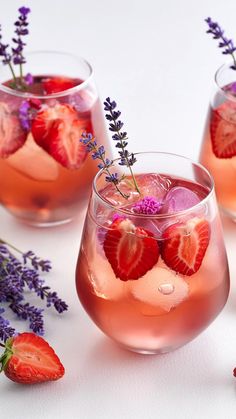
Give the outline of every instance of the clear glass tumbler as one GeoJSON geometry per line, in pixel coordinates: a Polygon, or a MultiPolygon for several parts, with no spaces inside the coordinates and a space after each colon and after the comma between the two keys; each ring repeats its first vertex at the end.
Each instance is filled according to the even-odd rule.
{"type": "Polygon", "coordinates": [[[94,80],[93,70],[88,62],[81,58],[65,53],[47,51],[28,54],[24,70],[25,74],[29,73],[34,77],[26,91],[14,89],[14,80],[9,80],[9,71],[6,67],[1,74],[0,97],[0,202],[12,215],[25,222],[39,226],[48,226],[67,222],[80,213],[87,203],[92,181],[97,171],[96,165],[87,155],[86,148],[80,142],[80,136],[85,131],[91,132],[108,147],[104,118],[94,80]]]}
{"type": "Polygon", "coordinates": [[[209,111],[206,120],[206,124],[202,144],[200,156],[200,161],[210,172],[214,179],[217,199],[222,212],[234,220],[236,219],[236,71],[231,68],[231,64],[225,64],[219,68],[215,76],[215,82],[213,94],[210,103],[209,111]]]}
{"type": "MultiPolygon", "coordinates": [[[[204,167],[184,157],[165,153],[136,153],[137,161],[133,167],[134,174],[140,190],[140,194],[131,190],[132,180],[128,173],[119,186],[123,193],[130,196],[126,199],[118,193],[114,186],[106,183],[104,171],[100,171],[95,177],[83,233],[76,271],[76,282],[77,292],[81,303],[93,321],[104,333],[126,349],[141,353],[164,353],[186,344],[204,330],[215,318],[225,305],[229,291],[229,277],[227,260],[212,178],[204,167]]],[[[115,164],[114,171],[121,172],[120,166],[115,164]]]]}

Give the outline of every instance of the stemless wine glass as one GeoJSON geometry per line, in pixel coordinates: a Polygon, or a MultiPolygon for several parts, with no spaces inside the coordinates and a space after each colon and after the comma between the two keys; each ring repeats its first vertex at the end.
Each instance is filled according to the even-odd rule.
{"type": "Polygon", "coordinates": [[[234,220],[236,219],[236,71],[231,68],[232,63],[221,66],[216,73],[214,91],[210,102],[210,106],[207,118],[200,156],[200,161],[211,173],[215,182],[216,194],[220,207],[224,213],[234,220]]]}
{"type": "MultiPolygon", "coordinates": [[[[91,318],[102,331],[124,348],[141,353],[164,353],[183,345],[193,339],[213,321],[225,305],[229,291],[229,273],[220,220],[216,203],[212,178],[204,167],[184,157],[166,153],[136,153],[137,162],[133,168],[140,192],[133,192],[131,176],[126,173],[126,178],[118,185],[127,198],[122,197],[112,184],[107,184],[104,172],[100,171],[96,176],[93,183],[93,189],[86,217],[76,271],[76,285],[79,298],[83,306],[91,318]]],[[[115,164],[114,171],[119,172],[121,167],[115,164]]]]}
{"type": "Polygon", "coordinates": [[[9,71],[6,65],[1,73],[0,98],[0,176],[1,180],[0,197],[0,203],[12,214],[22,221],[35,225],[44,226],[59,224],[69,221],[78,214],[87,204],[91,183],[97,171],[96,165],[87,155],[86,148],[80,142],[80,136],[85,131],[91,132],[106,145],[107,140],[103,114],[94,80],[93,70],[86,60],[66,53],[52,52],[31,52],[27,57],[27,62],[24,66],[24,74],[31,73],[25,78],[28,83],[27,90],[16,90],[14,86],[15,80],[9,80],[9,71]]]}

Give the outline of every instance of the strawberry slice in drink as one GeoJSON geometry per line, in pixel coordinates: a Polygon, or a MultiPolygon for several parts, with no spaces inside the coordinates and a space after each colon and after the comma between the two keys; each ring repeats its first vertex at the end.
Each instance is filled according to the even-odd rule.
{"type": "Polygon", "coordinates": [[[208,222],[202,218],[194,218],[189,220],[184,223],[177,223],[170,226],[163,232],[161,247],[161,256],[168,267],[175,271],[184,275],[190,276],[197,272],[201,265],[209,243],[210,237],[210,227],[208,222]]]}
{"type": "Polygon", "coordinates": [[[60,379],[64,374],[64,368],[54,351],[44,339],[32,333],[26,333],[18,334],[18,336],[10,338],[6,341],[5,351],[0,358],[0,362],[2,365],[2,369],[7,377],[11,380],[23,384],[31,384],[60,379]]]}
{"type": "Polygon", "coordinates": [[[80,84],[78,79],[74,79],[65,77],[51,77],[53,78],[47,77],[49,78],[44,78],[42,81],[43,88],[46,94],[50,94],[57,93],[70,89],[80,84]]]}
{"type": "Polygon", "coordinates": [[[231,102],[227,101],[211,112],[210,127],[210,131],[213,151],[216,157],[221,158],[230,158],[236,155],[236,103],[231,102]]]}
{"type": "Polygon", "coordinates": [[[129,219],[118,219],[112,223],[111,228],[106,234],[103,246],[105,254],[116,276],[117,277],[124,281],[131,280],[136,280],[143,276],[157,263],[159,256],[159,249],[157,241],[153,237],[152,233],[140,227],[136,227],[129,219]]]}
{"type": "Polygon", "coordinates": [[[13,113],[7,103],[0,102],[0,158],[6,158],[16,151],[23,145],[26,140],[27,134],[21,126],[19,118],[15,115],[13,113]]]}
{"type": "Polygon", "coordinates": [[[87,154],[86,148],[80,142],[81,134],[85,131],[90,131],[90,127],[86,126],[86,122],[83,120],[78,118],[77,112],[69,105],[56,104],[53,108],[44,109],[38,112],[32,123],[32,131],[33,137],[37,144],[49,153],[55,160],[68,169],[75,169],[79,168],[85,159],[87,154]]]}

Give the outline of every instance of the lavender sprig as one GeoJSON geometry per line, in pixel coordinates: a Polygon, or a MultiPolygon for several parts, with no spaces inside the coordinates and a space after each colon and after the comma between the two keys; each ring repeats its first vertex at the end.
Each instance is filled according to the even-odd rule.
{"type": "Polygon", "coordinates": [[[15,31],[17,37],[12,39],[13,43],[17,44],[16,45],[14,49],[12,46],[12,55],[13,63],[20,66],[20,76],[21,84],[23,84],[23,74],[22,65],[27,62],[26,61],[24,56],[23,55],[23,51],[24,47],[27,43],[23,42],[22,37],[23,37],[29,33],[28,28],[28,24],[27,17],[30,12],[29,8],[23,6],[18,9],[18,10],[20,14],[17,21],[14,24],[16,28],[15,31]]]}
{"type": "Polygon", "coordinates": [[[9,44],[2,44],[2,40],[1,25],[0,28],[0,56],[4,65],[7,64],[9,67],[13,77],[14,83],[12,83],[13,88],[21,90],[26,90],[28,85],[32,84],[32,77],[29,73],[24,79],[23,74],[23,69],[22,65],[26,62],[26,60],[23,54],[24,48],[26,44],[23,40],[23,37],[29,34],[28,27],[29,24],[27,20],[30,9],[23,6],[18,9],[20,14],[17,21],[14,23],[15,27],[15,32],[16,36],[12,38],[13,43],[14,45],[11,49],[11,54],[9,51],[9,44]],[[14,65],[20,65],[20,75],[19,79],[17,79],[13,66],[14,65]]]}
{"type": "MultiPolygon", "coordinates": [[[[30,329],[39,334],[44,334],[43,310],[44,310],[30,305],[28,302],[24,303],[24,291],[27,289],[36,293],[39,298],[46,301],[46,306],[49,307],[53,305],[57,312],[61,313],[68,308],[67,304],[59,298],[56,292],[50,290],[50,287],[45,285],[45,281],[39,276],[39,271],[48,272],[51,268],[51,263],[47,260],[43,260],[38,257],[31,251],[24,253],[0,238],[0,303],[7,303],[10,309],[21,319],[28,320],[30,329]],[[21,254],[22,260],[21,262],[12,252],[12,250],[21,254]],[[28,264],[32,265],[29,268],[28,264]]],[[[4,340],[13,332],[8,321],[0,317],[0,337],[4,340]]],[[[1,310],[0,314],[4,311],[1,310]]]]}
{"type": "Polygon", "coordinates": [[[12,57],[8,50],[9,45],[7,44],[3,44],[2,41],[2,35],[1,30],[2,32],[1,24],[0,26],[0,57],[2,57],[2,61],[4,65],[8,65],[12,74],[12,76],[14,80],[15,85],[17,85],[17,81],[15,73],[11,63],[12,57]]]}
{"type": "Polygon", "coordinates": [[[209,28],[206,33],[209,33],[213,35],[213,39],[221,40],[220,41],[218,45],[219,48],[222,48],[222,54],[227,55],[231,55],[232,58],[234,63],[230,68],[231,68],[236,71],[236,59],[234,53],[236,51],[236,47],[235,47],[233,42],[232,39],[229,39],[224,36],[224,30],[222,30],[220,26],[217,22],[213,22],[211,18],[209,17],[205,20],[209,28]]]}
{"type": "Polygon", "coordinates": [[[133,153],[129,153],[126,148],[128,144],[128,140],[127,133],[121,131],[123,127],[123,123],[119,119],[121,112],[116,109],[117,105],[115,101],[111,101],[111,100],[108,96],[104,103],[104,110],[110,112],[104,115],[109,122],[109,130],[114,132],[112,138],[116,143],[116,147],[120,149],[119,153],[120,157],[120,161],[119,164],[128,167],[130,171],[132,178],[136,190],[140,195],[140,191],[135,178],[132,169],[132,167],[136,160],[133,153]]]}
{"type": "Polygon", "coordinates": [[[22,304],[20,303],[12,302],[9,306],[11,309],[20,319],[29,321],[29,328],[34,331],[33,332],[37,334],[42,335],[44,334],[44,329],[43,314],[42,314],[44,310],[35,307],[30,305],[29,303],[22,304]]]}
{"type": "Polygon", "coordinates": [[[80,141],[85,145],[88,152],[92,152],[92,159],[94,160],[98,159],[102,162],[98,164],[98,168],[103,170],[108,174],[105,178],[107,182],[113,183],[116,189],[121,195],[123,197],[127,199],[129,195],[124,194],[120,189],[118,185],[120,182],[124,177],[123,175],[120,179],[117,173],[111,173],[110,168],[112,165],[113,167],[113,161],[109,159],[105,156],[105,151],[104,146],[98,146],[96,140],[91,133],[83,133],[81,137],[80,141]]]}
{"type": "Polygon", "coordinates": [[[4,341],[4,342],[10,337],[14,336],[16,332],[15,329],[10,326],[10,322],[1,315],[6,311],[2,308],[0,308],[0,340],[4,341]]]}

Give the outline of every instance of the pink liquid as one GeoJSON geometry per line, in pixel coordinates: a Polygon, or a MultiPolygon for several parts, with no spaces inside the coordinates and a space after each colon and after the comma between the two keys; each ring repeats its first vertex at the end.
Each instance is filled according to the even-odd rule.
{"type": "MultiPolygon", "coordinates": [[[[115,274],[103,250],[104,230],[101,225],[108,226],[114,214],[106,208],[102,214],[102,208],[96,207],[95,213],[93,205],[90,205],[85,224],[80,253],[77,264],[76,277],[77,292],[81,302],[87,312],[92,319],[103,332],[124,347],[142,353],[162,353],[178,347],[190,341],[209,325],[222,309],[227,299],[229,288],[229,281],[227,263],[220,222],[217,213],[212,214],[208,220],[211,232],[210,241],[200,268],[196,273],[190,276],[179,274],[170,269],[160,257],[151,270],[147,271],[145,275],[137,280],[121,281],[115,274]]],[[[135,218],[134,213],[127,213],[134,224],[145,227],[155,235],[156,240],[161,241],[163,229],[168,225],[178,222],[179,217],[175,217],[149,220],[135,218]]],[[[181,179],[169,177],[169,189],[179,186],[191,190],[202,200],[207,194],[207,190],[198,184],[181,179]]],[[[196,217],[208,219],[205,205],[196,207],[185,216],[189,219],[196,217]]],[[[146,175],[135,176],[145,196],[145,179],[146,175]]],[[[111,199],[112,189],[108,187],[101,193],[111,199]]]]}
{"type": "MultiPolygon", "coordinates": [[[[5,158],[0,158],[0,177],[1,181],[0,196],[0,202],[10,212],[21,220],[38,225],[47,225],[69,221],[83,210],[87,203],[93,178],[97,171],[97,165],[88,155],[77,169],[72,169],[65,167],[56,160],[46,151],[35,142],[30,131],[25,142],[16,152],[5,158]]],[[[37,76],[34,81],[34,85],[29,88],[30,93],[46,96],[41,101],[42,105],[52,108],[58,104],[67,105],[75,107],[81,126],[81,133],[85,131],[92,133],[106,145],[107,140],[103,116],[100,103],[95,93],[86,88],[74,93],[62,95],[57,99],[49,99],[42,86],[43,77],[37,76]]],[[[23,99],[0,91],[0,103],[6,103],[12,110],[12,114],[19,115],[19,108],[23,99]]],[[[81,84],[81,80],[70,79],[75,86],[81,84]]]]}

